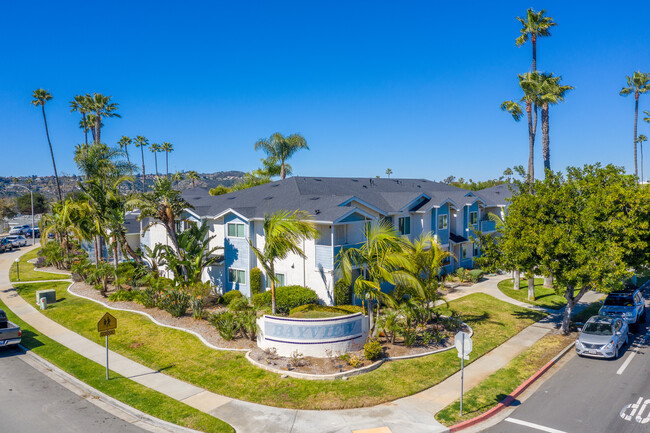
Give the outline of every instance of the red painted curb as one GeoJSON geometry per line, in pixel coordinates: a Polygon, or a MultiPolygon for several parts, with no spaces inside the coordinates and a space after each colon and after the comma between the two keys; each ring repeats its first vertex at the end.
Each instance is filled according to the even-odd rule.
{"type": "Polygon", "coordinates": [[[457,432],[480,423],[492,417],[511,404],[516,398],[519,395],[541,376],[563,356],[567,353],[574,344],[572,342],[571,344],[525,381],[510,394],[494,407],[486,412],[474,418],[454,425],[449,428],[451,433],[457,432]]]}

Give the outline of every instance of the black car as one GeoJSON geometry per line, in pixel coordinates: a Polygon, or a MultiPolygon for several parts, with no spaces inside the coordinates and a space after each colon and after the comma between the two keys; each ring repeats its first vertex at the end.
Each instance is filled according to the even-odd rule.
{"type": "Polygon", "coordinates": [[[12,242],[6,238],[1,238],[0,241],[0,252],[13,251],[14,247],[12,242]]]}

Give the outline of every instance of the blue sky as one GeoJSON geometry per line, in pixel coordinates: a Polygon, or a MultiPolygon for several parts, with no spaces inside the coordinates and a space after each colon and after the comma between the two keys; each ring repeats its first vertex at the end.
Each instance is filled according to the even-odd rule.
{"type": "MultiPolygon", "coordinates": [[[[526,8],[546,9],[558,24],[551,37],[538,42],[538,69],[562,75],[564,83],[575,86],[564,104],[551,110],[551,154],[553,169],[599,161],[621,165],[633,172],[633,98],[618,96],[626,76],[637,70],[650,71],[650,35],[641,17],[650,16],[650,2],[636,2],[634,11],[611,2],[520,1],[482,2],[222,2],[170,1],[54,2],[5,2],[0,19],[0,37],[4,40],[0,66],[0,150],[20,156],[3,164],[1,175],[52,174],[40,111],[30,105],[32,89],[47,88],[55,97],[46,107],[55,155],[60,172],[77,173],[72,158],[74,145],[83,141],[77,114],[71,114],[68,107],[73,95],[92,91],[110,95],[120,104],[121,119],[106,119],[102,140],[113,145],[123,135],[143,135],[156,142],[170,141],[176,149],[170,156],[170,170],[196,170],[200,172],[256,169],[263,154],[253,151],[254,142],[275,132],[303,134],[312,150],[298,153],[291,161],[297,176],[381,176],[389,166],[395,177],[417,177],[439,180],[451,175],[477,180],[498,177],[506,167],[527,163],[527,134],[525,122],[516,123],[498,108],[503,100],[520,97],[516,75],[530,69],[532,47],[514,45],[520,26],[515,16],[524,16],[526,8]]],[[[541,131],[536,146],[536,171],[541,172],[541,131]]],[[[650,110],[650,94],[641,97],[640,109],[650,110]]],[[[650,136],[650,124],[640,123],[639,132],[650,136]]],[[[153,154],[146,154],[147,172],[153,167],[153,154]]]]}

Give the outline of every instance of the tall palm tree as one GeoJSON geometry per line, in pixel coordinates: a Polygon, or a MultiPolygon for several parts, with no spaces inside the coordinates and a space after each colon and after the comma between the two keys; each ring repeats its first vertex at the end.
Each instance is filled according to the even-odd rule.
{"type": "Polygon", "coordinates": [[[144,194],[146,191],[146,174],[145,169],[144,152],[144,148],[148,146],[149,142],[144,136],[138,135],[135,139],[135,147],[141,149],[142,165],[142,179],[143,188],[142,190],[144,194]]]}
{"type": "Polygon", "coordinates": [[[185,179],[183,173],[177,171],[173,174],[172,174],[170,179],[172,182],[179,182],[185,179]]]}
{"type": "Polygon", "coordinates": [[[549,124],[549,106],[564,102],[564,98],[567,92],[574,88],[571,86],[560,84],[561,76],[553,76],[553,73],[540,73],[539,100],[541,107],[542,135],[542,151],[545,170],[550,170],[550,147],[549,124]]]}
{"type": "Polygon", "coordinates": [[[90,107],[95,115],[95,124],[94,126],[95,132],[94,136],[96,144],[101,142],[101,135],[102,117],[115,117],[120,118],[121,116],[116,112],[118,104],[110,101],[112,96],[106,96],[96,93],[92,95],[87,95],[90,99],[90,107]]]}
{"type": "Polygon", "coordinates": [[[122,137],[118,142],[119,147],[124,150],[129,166],[131,165],[129,156],[128,151],[128,146],[132,144],[132,142],[133,142],[131,138],[127,136],[122,136],[122,137]]]}
{"type": "Polygon", "coordinates": [[[88,145],[88,137],[89,123],[87,120],[87,116],[91,111],[91,101],[88,95],[75,95],[74,99],[70,103],[71,112],[79,112],[82,116],[82,120],[80,124],[84,132],[85,140],[84,142],[87,147],[88,145]]]}
{"type": "Polygon", "coordinates": [[[185,175],[186,178],[192,181],[192,188],[196,187],[195,186],[195,181],[200,179],[200,177],[197,172],[192,170],[193,171],[188,171],[185,175]]]}
{"type": "Polygon", "coordinates": [[[637,143],[638,141],[640,147],[641,165],[640,163],[641,169],[641,183],[645,182],[644,181],[643,160],[643,142],[648,140],[648,139],[645,135],[641,134],[637,137],[637,143]]]}
{"type": "Polygon", "coordinates": [[[638,179],[637,156],[637,131],[638,109],[638,103],[640,94],[646,93],[650,88],[650,74],[637,71],[635,71],[632,77],[626,75],[627,87],[623,87],[619,94],[622,96],[627,96],[633,92],[635,99],[634,133],[634,138],[633,142],[634,146],[634,157],[635,175],[638,179]]]}
{"type": "Polygon", "coordinates": [[[158,178],[157,158],[157,153],[161,151],[161,148],[159,144],[157,143],[152,143],[149,148],[152,153],[154,154],[155,162],[155,168],[156,178],[158,178]]]}
{"type": "Polygon", "coordinates": [[[306,257],[304,252],[299,246],[304,240],[317,238],[318,232],[309,214],[303,211],[288,211],[282,210],[271,214],[266,214],[263,222],[264,236],[264,245],[261,250],[254,246],[249,239],[249,244],[263,270],[270,281],[272,304],[272,314],[276,315],[276,306],[275,285],[279,282],[275,273],[275,261],[284,259],[291,253],[298,255],[302,258],[306,257]]]}
{"type": "Polygon", "coordinates": [[[534,146],[537,122],[537,110],[535,109],[533,114],[533,107],[539,101],[540,81],[540,75],[535,72],[531,73],[518,74],[520,87],[524,91],[524,95],[519,102],[512,101],[506,101],[501,104],[501,109],[511,114],[515,121],[519,121],[523,116],[523,111],[521,107],[520,102],[525,103],[528,121],[529,143],[529,153],[528,170],[527,174],[528,182],[531,188],[534,181],[534,146]]]}
{"type": "Polygon", "coordinates": [[[536,43],[538,37],[546,37],[551,35],[549,29],[557,24],[553,22],[553,18],[544,16],[545,10],[538,12],[536,12],[531,8],[527,10],[526,20],[520,17],[516,17],[522,23],[521,35],[516,40],[516,46],[522,46],[530,38],[532,45],[532,72],[537,71],[536,62],[536,43]]]}
{"type": "Polygon", "coordinates": [[[173,146],[171,143],[167,142],[163,142],[160,147],[161,151],[165,152],[166,166],[166,176],[169,180],[168,156],[173,150],[173,146]]]}
{"type": "Polygon", "coordinates": [[[49,133],[46,116],[44,108],[46,102],[50,101],[52,99],[52,95],[46,90],[39,88],[33,92],[33,100],[31,101],[32,105],[36,106],[40,106],[42,109],[42,113],[45,126],[46,134],[47,139],[51,155],[56,182],[57,190],[59,201],[61,204],[63,201],[59,179],[49,133]]]}
{"type": "Polygon", "coordinates": [[[391,174],[392,174],[392,171],[389,167],[386,171],[386,174],[389,179],[391,174]]]}
{"type": "Polygon", "coordinates": [[[284,137],[281,133],[277,132],[272,134],[269,139],[260,139],[255,144],[255,150],[259,150],[261,149],[269,156],[280,162],[280,176],[283,181],[286,175],[285,161],[289,159],[296,152],[301,149],[305,149],[309,150],[305,138],[298,134],[292,134],[286,137],[284,137]]]}

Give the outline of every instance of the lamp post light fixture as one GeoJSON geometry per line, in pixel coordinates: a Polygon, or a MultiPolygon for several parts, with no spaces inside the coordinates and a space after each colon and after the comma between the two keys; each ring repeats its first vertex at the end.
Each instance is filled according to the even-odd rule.
{"type": "Polygon", "coordinates": [[[15,260],[17,271],[17,281],[20,281],[19,264],[19,258],[16,258],[15,260]]]}
{"type": "Polygon", "coordinates": [[[32,245],[35,245],[35,240],[34,219],[34,205],[33,194],[33,190],[23,185],[17,184],[12,184],[9,186],[15,186],[23,188],[29,191],[31,200],[31,205],[32,223],[31,227],[32,239],[32,245]]]}

